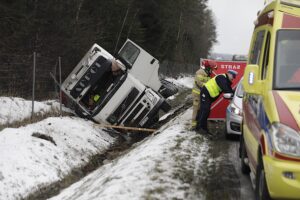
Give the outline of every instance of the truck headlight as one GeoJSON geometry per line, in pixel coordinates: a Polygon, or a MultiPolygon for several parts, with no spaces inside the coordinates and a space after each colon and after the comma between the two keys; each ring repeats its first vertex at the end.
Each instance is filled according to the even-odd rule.
{"type": "Polygon", "coordinates": [[[275,149],[279,152],[288,155],[293,156],[300,157],[300,135],[298,132],[291,128],[285,125],[278,123],[274,123],[271,128],[271,133],[275,149]]]}
{"type": "Polygon", "coordinates": [[[150,92],[149,91],[145,93],[147,94],[146,95],[153,105],[154,104],[155,104],[157,100],[155,96],[150,92]]]}

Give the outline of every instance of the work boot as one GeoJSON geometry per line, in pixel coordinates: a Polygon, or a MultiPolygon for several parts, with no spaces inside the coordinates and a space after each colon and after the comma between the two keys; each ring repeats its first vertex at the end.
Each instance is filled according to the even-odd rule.
{"type": "Polygon", "coordinates": [[[196,127],[194,126],[192,126],[188,129],[191,131],[196,131],[196,127]]]}
{"type": "Polygon", "coordinates": [[[189,130],[192,131],[196,131],[197,125],[197,121],[193,120],[191,124],[191,126],[189,130]]]}
{"type": "Polygon", "coordinates": [[[196,128],[196,131],[198,134],[205,135],[206,133],[208,131],[202,128],[196,128]]]}

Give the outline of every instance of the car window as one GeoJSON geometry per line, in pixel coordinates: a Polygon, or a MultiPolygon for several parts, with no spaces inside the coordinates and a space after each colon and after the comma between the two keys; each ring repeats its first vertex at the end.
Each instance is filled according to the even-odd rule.
{"type": "Polygon", "coordinates": [[[300,34],[300,30],[279,30],[277,34],[276,46],[275,61],[275,70],[274,85],[275,89],[300,89],[300,34]]]}
{"type": "Polygon", "coordinates": [[[242,78],[237,87],[236,93],[236,96],[239,96],[237,97],[242,98],[244,93],[244,89],[242,83],[242,78]]]}
{"type": "Polygon", "coordinates": [[[265,50],[263,59],[262,70],[261,79],[266,79],[267,72],[268,66],[269,62],[268,64],[269,58],[270,44],[271,36],[270,32],[268,32],[265,44],[265,50]]]}

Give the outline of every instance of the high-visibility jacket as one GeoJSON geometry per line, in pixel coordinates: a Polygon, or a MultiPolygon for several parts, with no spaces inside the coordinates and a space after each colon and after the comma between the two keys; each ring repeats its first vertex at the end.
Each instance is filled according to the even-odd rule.
{"type": "Polygon", "coordinates": [[[205,72],[203,68],[202,70],[201,68],[195,73],[194,84],[192,91],[194,93],[200,95],[200,90],[204,84],[205,83],[209,80],[210,80],[210,78],[206,72],[205,72]]]}
{"type": "MultiPolygon", "coordinates": [[[[210,97],[214,98],[218,96],[222,90],[219,86],[216,81],[217,76],[216,75],[215,77],[211,79],[206,83],[205,82],[205,86],[209,93],[210,97]]],[[[225,76],[226,78],[226,74],[221,74],[219,75],[218,76],[225,76]]]]}
{"type": "Polygon", "coordinates": [[[96,94],[96,96],[95,94],[93,98],[94,102],[96,102],[100,99],[100,95],[96,94]]]}

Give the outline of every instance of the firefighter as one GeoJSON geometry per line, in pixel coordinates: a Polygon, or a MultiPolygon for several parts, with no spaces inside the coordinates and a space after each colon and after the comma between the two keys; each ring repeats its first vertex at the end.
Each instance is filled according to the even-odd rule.
{"type": "Polygon", "coordinates": [[[224,93],[229,93],[232,97],[234,92],[231,86],[233,79],[235,79],[238,73],[236,71],[232,70],[228,70],[226,74],[220,74],[211,79],[206,83],[204,85],[200,93],[200,109],[198,112],[197,120],[198,122],[196,129],[197,132],[203,134],[207,134],[211,135],[211,134],[208,130],[207,125],[207,121],[210,111],[211,104],[218,98],[222,91],[224,93]]]}
{"type": "Polygon", "coordinates": [[[192,124],[192,130],[195,130],[197,126],[197,115],[200,105],[200,91],[204,83],[206,83],[209,79],[210,81],[210,77],[212,70],[217,68],[217,66],[215,62],[204,60],[201,64],[200,69],[195,73],[194,84],[192,91],[193,101],[193,105],[192,124]]]}

